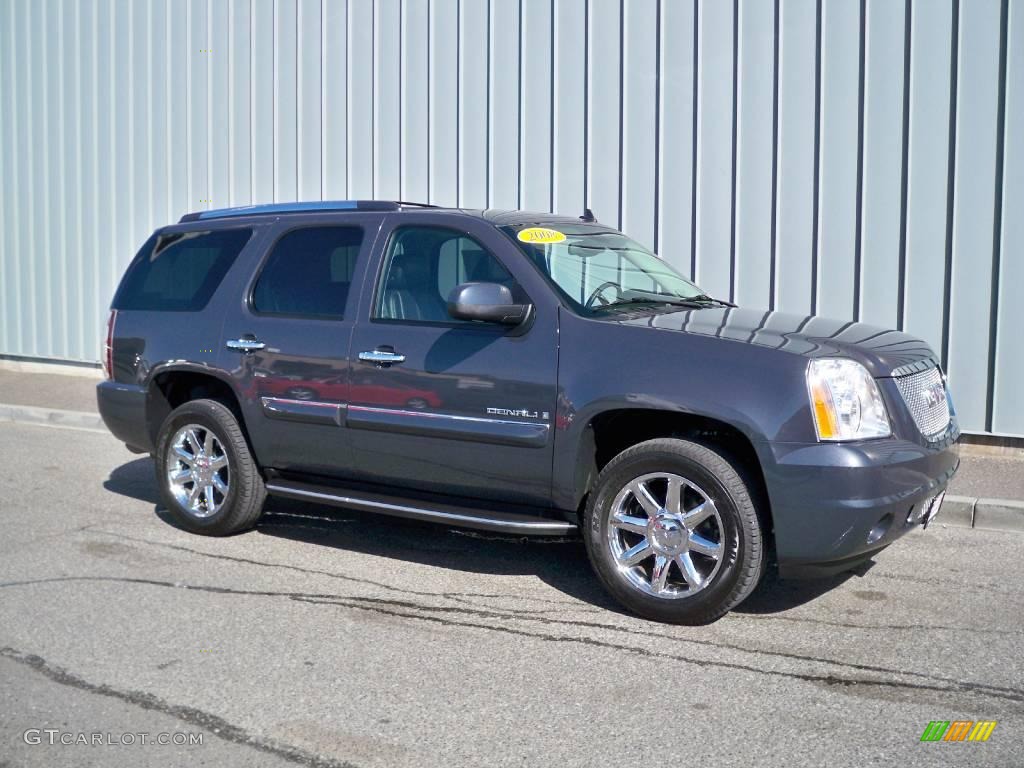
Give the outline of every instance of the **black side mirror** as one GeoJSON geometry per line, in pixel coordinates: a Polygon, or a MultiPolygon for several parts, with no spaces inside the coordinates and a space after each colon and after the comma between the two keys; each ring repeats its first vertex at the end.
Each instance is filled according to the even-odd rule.
{"type": "Polygon", "coordinates": [[[515,304],[510,288],[497,283],[479,282],[468,282],[456,286],[451,292],[447,301],[448,314],[455,319],[483,321],[513,326],[523,323],[529,316],[532,304],[515,304]]]}

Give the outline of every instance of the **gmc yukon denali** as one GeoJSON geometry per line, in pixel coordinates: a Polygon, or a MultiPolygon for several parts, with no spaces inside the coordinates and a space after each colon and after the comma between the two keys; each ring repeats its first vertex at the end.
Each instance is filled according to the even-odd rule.
{"type": "Polygon", "coordinates": [[[451,209],[379,200],[263,205],[192,213],[152,234],[130,264],[112,303],[105,347],[106,380],[97,386],[100,411],[111,432],[135,451],[153,455],[161,500],[178,525],[197,534],[228,535],[256,526],[267,494],[515,535],[581,535],[599,581],[628,610],[655,620],[694,624],[712,622],[750,595],[772,558],[783,577],[847,571],[936,515],[959,460],[955,444],[960,434],[942,370],[928,344],[906,333],[816,317],[745,309],[709,296],[644,247],[593,218],[510,211],[451,209]]]}

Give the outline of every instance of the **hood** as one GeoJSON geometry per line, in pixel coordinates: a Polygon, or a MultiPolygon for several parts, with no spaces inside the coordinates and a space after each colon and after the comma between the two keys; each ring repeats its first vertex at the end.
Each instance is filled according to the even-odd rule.
{"type": "Polygon", "coordinates": [[[628,326],[640,326],[658,330],[710,337],[769,348],[809,358],[824,357],[847,357],[862,363],[874,377],[885,377],[911,371],[924,365],[937,364],[935,354],[927,343],[916,337],[900,331],[886,329],[859,322],[843,321],[816,316],[735,308],[707,308],[655,313],[632,313],[627,317],[620,316],[607,319],[628,326]]]}

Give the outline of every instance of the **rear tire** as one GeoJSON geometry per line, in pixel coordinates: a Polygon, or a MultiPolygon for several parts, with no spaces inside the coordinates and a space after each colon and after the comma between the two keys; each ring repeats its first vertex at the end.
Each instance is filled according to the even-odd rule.
{"type": "Polygon", "coordinates": [[[714,622],[752,593],[764,571],[765,547],[753,496],[738,467],[712,447],[682,439],[655,439],[635,445],[615,457],[600,473],[584,514],[583,536],[593,568],[607,590],[627,609],[646,618],[669,623],[696,625],[714,622]]]}
{"type": "Polygon", "coordinates": [[[266,493],[263,480],[238,421],[230,409],[221,402],[207,399],[186,402],[170,413],[160,428],[155,459],[156,477],[162,501],[177,524],[188,531],[202,535],[221,536],[237,533],[254,527],[261,514],[266,493]]]}

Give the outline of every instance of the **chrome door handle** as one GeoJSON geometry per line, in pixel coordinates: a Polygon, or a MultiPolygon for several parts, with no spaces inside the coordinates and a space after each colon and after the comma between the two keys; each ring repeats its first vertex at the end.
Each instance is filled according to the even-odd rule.
{"type": "Polygon", "coordinates": [[[226,347],[229,349],[246,353],[264,349],[266,345],[262,342],[255,339],[242,338],[226,341],[226,347]]]}
{"type": "Polygon", "coordinates": [[[359,360],[376,364],[382,366],[401,363],[405,361],[405,356],[401,354],[378,349],[378,350],[360,352],[358,355],[359,360]]]}

